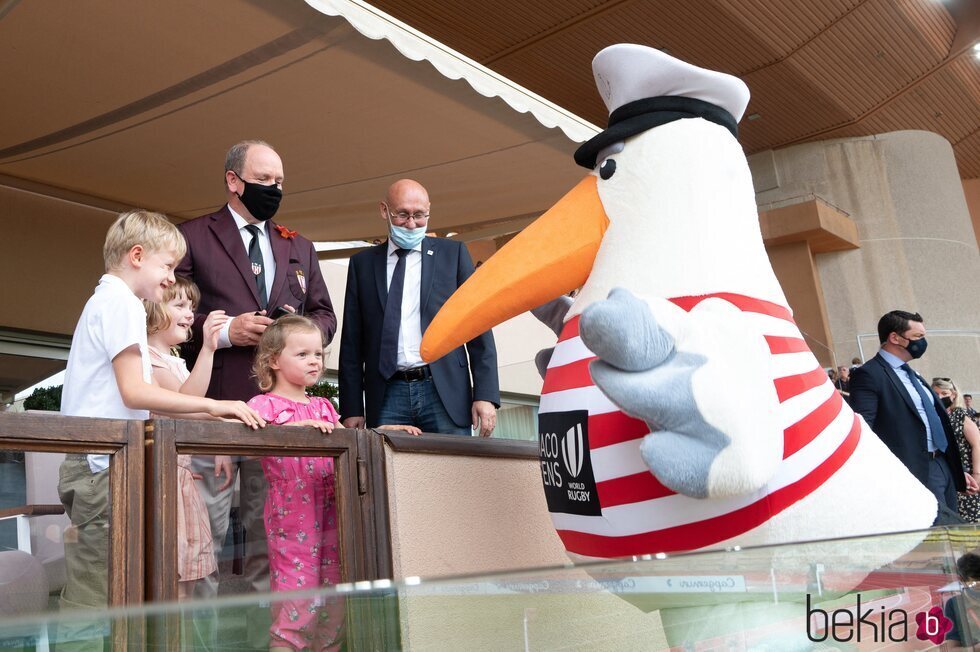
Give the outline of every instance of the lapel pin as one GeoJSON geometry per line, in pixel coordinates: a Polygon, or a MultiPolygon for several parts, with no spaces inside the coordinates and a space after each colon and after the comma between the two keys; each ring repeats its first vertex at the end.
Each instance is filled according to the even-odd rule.
{"type": "Polygon", "coordinates": [[[431,250],[427,250],[427,255],[431,256],[433,255],[433,251],[431,250]]]}

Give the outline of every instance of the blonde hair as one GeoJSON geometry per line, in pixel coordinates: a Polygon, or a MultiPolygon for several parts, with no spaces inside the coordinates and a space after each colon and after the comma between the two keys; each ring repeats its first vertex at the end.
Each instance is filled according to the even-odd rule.
{"type": "Polygon", "coordinates": [[[176,276],[175,283],[164,290],[163,297],[160,303],[143,300],[147,316],[146,322],[147,326],[147,334],[151,335],[169,328],[171,324],[170,314],[165,305],[182,294],[192,303],[192,309],[196,308],[200,300],[200,292],[195,283],[186,277],[176,276]]]}
{"type": "Polygon", "coordinates": [[[936,389],[947,390],[952,393],[952,406],[957,408],[966,407],[955,384],[952,379],[935,377],[932,381],[932,387],[936,389]]]}
{"type": "Polygon", "coordinates": [[[121,267],[127,253],[136,245],[141,245],[148,254],[163,251],[174,251],[178,260],[183,258],[186,252],[186,243],[180,231],[162,214],[139,209],[122,213],[110,227],[106,236],[103,251],[106,272],[121,267]]]}
{"type": "Polygon", "coordinates": [[[256,349],[256,354],[252,370],[260,390],[266,392],[272,388],[275,382],[275,372],[271,367],[274,360],[284,349],[289,335],[302,332],[315,332],[321,337],[321,346],[324,345],[322,332],[316,324],[307,317],[296,315],[288,315],[279,318],[267,327],[261,337],[256,349]]]}

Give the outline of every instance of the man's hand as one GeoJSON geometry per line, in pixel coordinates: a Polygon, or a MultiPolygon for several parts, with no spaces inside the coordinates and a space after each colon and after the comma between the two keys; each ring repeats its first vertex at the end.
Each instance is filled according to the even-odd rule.
{"type": "Polygon", "coordinates": [[[216,455],[214,459],[214,477],[219,478],[223,473],[225,476],[225,481],[218,487],[217,491],[222,491],[228,488],[232,485],[234,478],[232,471],[232,464],[231,457],[226,455],[216,455]]]}
{"type": "Polygon", "coordinates": [[[487,401],[474,401],[471,408],[472,420],[472,425],[474,429],[479,428],[479,437],[491,437],[496,424],[496,409],[493,404],[487,401]]]}
{"type": "Polygon", "coordinates": [[[362,416],[351,416],[353,417],[348,417],[342,420],[342,424],[344,428],[353,429],[365,429],[365,418],[362,416]]]}
{"type": "Polygon", "coordinates": [[[966,493],[972,495],[977,494],[980,490],[980,485],[976,479],[969,474],[965,473],[966,487],[966,493]]]}
{"type": "Polygon", "coordinates": [[[228,333],[231,344],[235,346],[252,346],[256,345],[267,326],[274,321],[266,316],[266,311],[262,310],[257,314],[249,312],[241,314],[233,318],[228,333]]]}
{"type": "Polygon", "coordinates": [[[387,425],[382,425],[377,427],[376,430],[398,431],[402,431],[415,436],[419,436],[423,433],[418,427],[407,425],[398,425],[391,424],[387,425]]]}

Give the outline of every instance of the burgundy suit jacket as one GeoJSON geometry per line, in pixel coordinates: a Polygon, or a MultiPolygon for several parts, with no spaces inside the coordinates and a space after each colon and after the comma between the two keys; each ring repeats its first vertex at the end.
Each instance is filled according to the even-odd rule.
{"type": "MultiPolygon", "coordinates": [[[[201,301],[196,310],[192,341],[184,345],[183,353],[190,366],[196,359],[202,337],[202,325],[209,312],[220,309],[233,316],[260,309],[257,289],[249,258],[227,205],[217,212],[202,216],[178,225],[187,243],[187,253],[176,269],[176,274],[190,278],[200,289],[201,301]]],[[[310,241],[298,235],[291,238],[284,238],[271,220],[267,226],[276,265],[276,270],[268,302],[269,311],[286,303],[318,324],[329,344],[336,332],[337,321],[314,247],[310,241]]],[[[207,395],[214,399],[247,400],[260,392],[251,370],[255,347],[234,346],[216,351],[211,381],[207,395]]]]}

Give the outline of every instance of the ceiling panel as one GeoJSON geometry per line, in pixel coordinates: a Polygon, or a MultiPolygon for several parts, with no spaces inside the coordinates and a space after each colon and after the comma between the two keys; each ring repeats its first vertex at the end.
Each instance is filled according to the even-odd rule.
{"type": "Polygon", "coordinates": [[[590,121],[605,125],[608,113],[595,92],[589,61],[602,47],[619,42],[636,42],[663,49],[694,64],[739,75],[749,84],[753,97],[746,114],[760,114],[758,119],[741,123],[741,141],[749,153],[791,145],[811,139],[880,133],[884,129],[923,129],[937,132],[952,142],[962,177],[980,177],[975,135],[980,126],[980,62],[970,49],[980,38],[980,0],[699,0],[610,0],[606,2],[529,2],[518,0],[485,3],[438,0],[378,0],[372,4],[590,121]]]}

